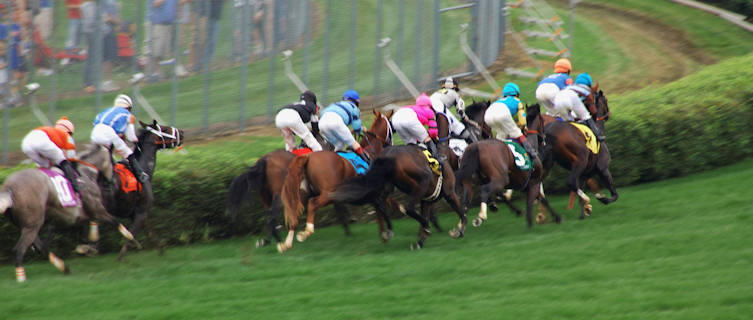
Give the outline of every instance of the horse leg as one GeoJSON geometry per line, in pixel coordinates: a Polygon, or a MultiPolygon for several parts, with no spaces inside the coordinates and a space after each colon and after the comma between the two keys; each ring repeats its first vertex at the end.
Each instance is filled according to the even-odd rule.
{"type": "Polygon", "coordinates": [[[420,195],[416,195],[414,194],[410,201],[408,206],[405,211],[405,215],[406,214],[420,223],[419,234],[419,239],[417,243],[411,244],[411,250],[419,250],[423,248],[425,240],[431,233],[428,221],[421,215],[416,212],[415,209],[416,202],[420,201],[420,195]]]}
{"type": "MultiPolygon", "coordinates": [[[[459,223],[458,221],[457,227],[449,231],[449,234],[454,238],[459,238],[463,237],[466,229],[467,223],[467,217],[466,212],[461,205],[457,195],[454,191],[454,187],[445,185],[443,191],[445,195],[444,196],[445,201],[448,203],[457,214],[459,218],[459,223]]],[[[448,185],[450,183],[454,183],[454,181],[448,181],[448,185]]]]}
{"type": "MultiPolygon", "coordinates": [[[[516,217],[518,217],[522,216],[522,211],[513,204],[510,200],[512,198],[509,198],[505,195],[503,195],[503,197],[499,198],[498,199],[504,203],[511,210],[515,213],[516,217]]],[[[490,210],[494,211],[496,211],[492,209],[491,204],[490,205],[490,210]]],[[[506,192],[512,189],[507,189],[507,191],[505,191],[505,194],[508,193],[506,192]]]]}
{"type": "Polygon", "coordinates": [[[306,225],[305,230],[298,233],[296,239],[300,242],[304,241],[315,232],[315,211],[320,208],[330,203],[331,201],[326,193],[322,193],[318,196],[309,198],[307,212],[307,221],[306,225]]]}
{"type": "Polygon", "coordinates": [[[275,197],[272,201],[270,206],[265,210],[265,218],[266,226],[267,230],[265,238],[258,239],[255,244],[255,248],[260,248],[270,244],[273,237],[279,243],[283,242],[277,230],[277,220],[278,214],[281,210],[282,205],[280,201],[279,197],[275,197]]]}
{"type": "Polygon", "coordinates": [[[428,217],[431,223],[435,228],[438,232],[442,232],[443,230],[439,224],[437,214],[437,210],[435,206],[430,206],[430,209],[428,213],[428,217]]]}
{"type": "Polygon", "coordinates": [[[506,179],[493,179],[486,184],[481,186],[480,191],[480,199],[481,203],[480,206],[480,210],[477,218],[472,221],[472,225],[475,227],[479,227],[483,222],[487,220],[487,211],[488,205],[492,200],[492,196],[495,195],[501,191],[507,183],[506,179]]]}
{"type": "Polygon", "coordinates": [[[26,275],[25,270],[23,267],[23,259],[25,254],[29,247],[37,238],[38,233],[41,228],[41,223],[38,225],[34,225],[27,227],[23,227],[21,231],[21,235],[17,243],[14,248],[15,253],[15,270],[16,278],[18,282],[26,282],[26,275]]]}
{"type": "Polygon", "coordinates": [[[590,216],[592,208],[590,203],[590,199],[581,189],[581,178],[582,174],[585,169],[585,165],[582,161],[578,161],[573,164],[572,169],[567,179],[567,184],[571,191],[571,202],[568,206],[568,209],[573,207],[571,206],[572,201],[573,193],[578,196],[580,201],[581,207],[581,212],[580,219],[585,219],[586,216],[590,216]]]}
{"type": "Polygon", "coordinates": [[[337,203],[339,204],[334,204],[334,208],[339,221],[343,227],[346,237],[352,236],[349,227],[348,220],[350,219],[351,215],[349,211],[345,205],[341,204],[337,203]]]}
{"type": "Polygon", "coordinates": [[[48,259],[52,265],[65,274],[69,274],[70,270],[65,264],[63,260],[57,257],[54,253],[50,252],[47,245],[37,236],[33,243],[34,246],[39,250],[42,255],[48,256],[48,259]]]}
{"type": "MultiPolygon", "coordinates": [[[[147,212],[137,209],[134,215],[134,221],[129,229],[134,235],[138,233],[146,224],[147,212]]],[[[122,247],[118,257],[117,256],[117,261],[121,261],[127,252],[130,242],[125,242],[122,247]]],[[[153,245],[157,242],[148,235],[150,241],[153,245]]]]}
{"type": "Polygon", "coordinates": [[[102,205],[101,201],[98,201],[93,199],[88,201],[83,201],[84,207],[84,211],[92,214],[88,215],[96,221],[104,221],[109,223],[115,226],[118,231],[128,240],[132,242],[137,248],[141,249],[142,247],[139,241],[135,239],[132,232],[131,232],[121,223],[114,217],[107,212],[106,208],[102,205]]]}
{"type": "Polygon", "coordinates": [[[597,173],[601,180],[605,185],[609,191],[612,197],[607,198],[603,195],[597,192],[595,196],[599,201],[606,205],[616,201],[619,197],[615,187],[611,173],[608,168],[599,168],[597,173]]]}
{"type": "MultiPolygon", "coordinates": [[[[390,220],[387,214],[386,215],[385,201],[389,201],[384,199],[378,199],[372,203],[374,207],[377,214],[376,216],[379,224],[380,237],[384,243],[388,242],[394,235],[394,234],[390,220]],[[387,229],[384,229],[386,225],[387,229]]],[[[390,202],[392,200],[388,198],[390,202]]]]}

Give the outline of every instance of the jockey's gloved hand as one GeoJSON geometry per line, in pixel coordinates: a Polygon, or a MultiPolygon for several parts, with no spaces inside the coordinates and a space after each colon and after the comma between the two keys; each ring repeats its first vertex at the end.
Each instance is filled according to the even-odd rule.
{"type": "Polygon", "coordinates": [[[457,109],[457,112],[460,117],[465,118],[465,113],[463,109],[457,109]]]}

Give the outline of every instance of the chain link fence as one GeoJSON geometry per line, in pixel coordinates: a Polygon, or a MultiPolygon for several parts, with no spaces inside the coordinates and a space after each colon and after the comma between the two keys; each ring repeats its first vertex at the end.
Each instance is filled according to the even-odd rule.
{"type": "Polygon", "coordinates": [[[459,40],[460,24],[469,24],[469,42],[474,51],[487,66],[497,59],[504,42],[504,1],[393,0],[109,0],[63,1],[28,0],[24,9],[15,0],[0,0],[3,26],[0,30],[0,48],[5,48],[6,69],[0,68],[0,92],[3,109],[2,130],[2,163],[8,165],[25,158],[20,152],[20,140],[33,128],[67,115],[77,126],[75,137],[79,143],[88,141],[92,121],[97,112],[109,107],[117,93],[127,93],[135,98],[137,119],[153,119],[185,129],[190,133],[207,135],[243,130],[248,126],[270,122],[279,106],[296,100],[300,91],[286,74],[281,52],[290,50],[291,71],[326,104],[338,100],[344,91],[351,88],[360,92],[366,109],[411,97],[385,65],[383,55],[388,54],[421,92],[434,89],[439,78],[450,75],[469,76],[476,72],[461,49],[459,40]],[[385,36],[392,39],[390,46],[382,48],[377,45],[385,36]],[[30,87],[30,83],[39,83],[39,88],[30,87]]]}

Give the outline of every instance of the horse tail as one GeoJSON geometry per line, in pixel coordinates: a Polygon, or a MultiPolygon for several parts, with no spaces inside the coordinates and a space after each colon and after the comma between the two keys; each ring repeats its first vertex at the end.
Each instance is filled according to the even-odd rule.
{"type": "Polygon", "coordinates": [[[228,189],[228,198],[226,208],[226,213],[230,216],[232,220],[235,220],[240,207],[244,202],[249,200],[251,193],[259,191],[266,182],[266,169],[267,159],[266,157],[262,157],[251,167],[245,172],[235,178],[231,183],[228,189]]]}
{"type": "Polygon", "coordinates": [[[343,202],[355,204],[363,204],[377,198],[384,188],[387,182],[393,179],[396,168],[396,162],[394,158],[376,158],[368,172],[364,175],[356,177],[343,184],[330,194],[330,198],[337,202],[343,202]]]}
{"type": "Polygon", "coordinates": [[[473,144],[464,151],[460,165],[458,169],[455,173],[455,180],[459,183],[471,177],[475,173],[479,170],[479,148],[478,144],[473,144]]]}
{"type": "Polygon", "coordinates": [[[5,191],[0,191],[0,215],[4,214],[7,209],[13,206],[13,200],[12,193],[8,190],[3,190],[5,191]]]}
{"type": "Polygon", "coordinates": [[[310,156],[298,156],[291,162],[288,168],[288,173],[283,186],[282,191],[281,199],[284,206],[284,211],[285,223],[289,230],[298,225],[298,219],[302,214],[304,207],[302,203],[300,195],[301,191],[301,185],[305,178],[305,170],[310,156]]]}

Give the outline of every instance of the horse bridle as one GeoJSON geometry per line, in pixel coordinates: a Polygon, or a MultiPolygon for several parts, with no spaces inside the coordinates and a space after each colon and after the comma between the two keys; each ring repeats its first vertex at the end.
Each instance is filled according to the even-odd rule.
{"type": "Polygon", "coordinates": [[[161,147],[159,148],[162,149],[173,148],[182,144],[180,131],[174,127],[170,127],[171,133],[162,132],[162,128],[159,124],[155,124],[157,129],[150,126],[146,126],[146,130],[157,136],[160,139],[154,142],[161,147]]]}
{"type": "MultiPolygon", "coordinates": [[[[600,116],[594,118],[595,121],[604,121],[608,120],[611,114],[611,110],[607,110],[607,111],[604,115],[600,116]]],[[[600,91],[596,97],[595,95],[594,102],[594,106],[596,110],[596,114],[597,112],[598,114],[599,110],[598,104],[599,98],[604,97],[604,96],[600,91]]]]}
{"type": "Polygon", "coordinates": [[[371,131],[367,130],[363,132],[367,134],[365,135],[364,136],[369,144],[371,144],[368,138],[368,134],[372,135],[375,138],[382,143],[383,147],[391,146],[393,145],[392,132],[392,125],[388,118],[383,114],[380,114],[380,118],[384,119],[386,121],[387,125],[387,133],[385,137],[386,138],[382,138],[375,133],[371,131]]]}

